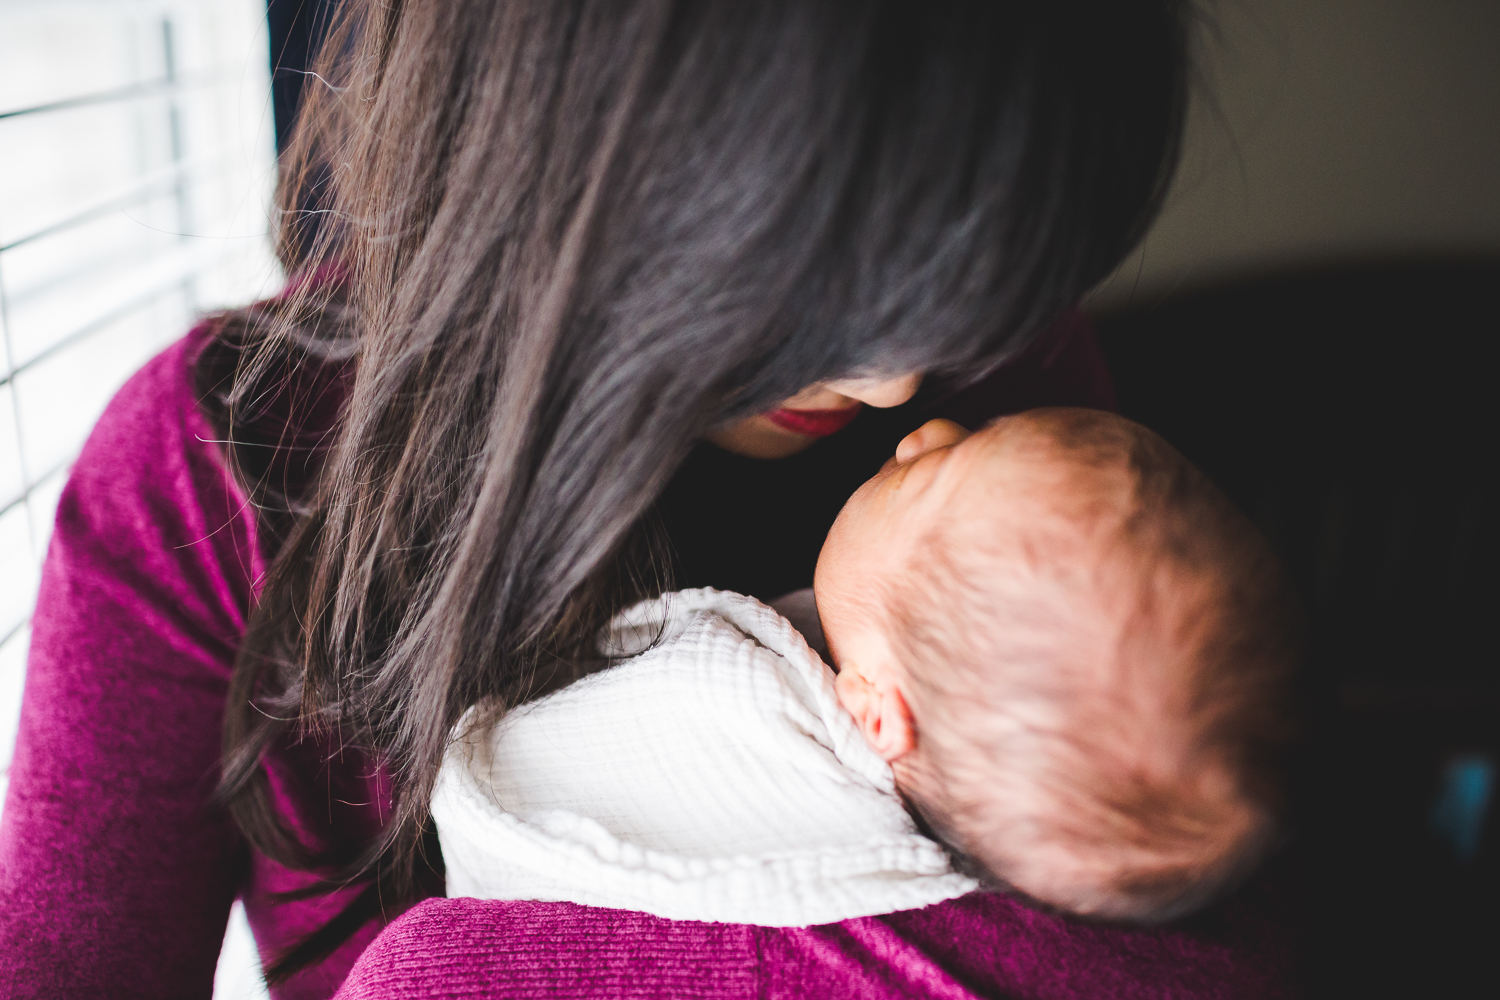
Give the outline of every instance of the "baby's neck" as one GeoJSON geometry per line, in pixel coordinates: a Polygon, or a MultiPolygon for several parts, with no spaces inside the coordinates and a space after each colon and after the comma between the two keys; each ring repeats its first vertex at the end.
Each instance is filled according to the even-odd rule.
{"type": "Polygon", "coordinates": [[[769,603],[772,608],[789,622],[803,637],[811,648],[826,663],[832,666],[812,587],[806,588],[785,595],[769,603]]]}
{"type": "Polygon", "coordinates": [[[945,802],[937,782],[914,753],[891,763],[898,793],[908,814],[921,834],[939,844],[949,856],[953,869],[985,885],[998,884],[997,880],[976,860],[961,848],[959,838],[949,818],[952,812],[945,802]]]}

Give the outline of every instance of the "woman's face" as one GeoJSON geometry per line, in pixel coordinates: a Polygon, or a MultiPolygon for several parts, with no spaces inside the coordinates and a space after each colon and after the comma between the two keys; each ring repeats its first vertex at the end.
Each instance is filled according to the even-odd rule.
{"type": "Polygon", "coordinates": [[[710,441],[731,452],[753,458],[776,459],[800,452],[818,440],[842,429],[858,414],[861,406],[892,407],[906,402],[914,395],[922,380],[921,372],[896,378],[849,379],[817,383],[785,401],[775,409],[743,420],[707,435],[710,441]]]}

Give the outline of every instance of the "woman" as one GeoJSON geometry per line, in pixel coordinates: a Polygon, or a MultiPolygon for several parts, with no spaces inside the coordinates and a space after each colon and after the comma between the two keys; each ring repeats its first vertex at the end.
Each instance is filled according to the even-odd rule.
{"type": "MultiPolygon", "coordinates": [[[[1174,159],[1182,101],[1182,12],[1171,2],[1037,4],[455,0],[444,4],[351,4],[330,44],[289,167],[281,252],[297,281],[281,299],[216,319],[153,362],[121,393],[94,434],[63,499],[36,621],[20,738],[4,820],[3,945],[11,991],[32,995],[206,996],[229,902],[241,894],[281,997],[329,997],[386,921],[441,889],[441,864],[427,836],[426,802],[450,729],[467,705],[500,711],[567,679],[611,611],[671,581],[742,589],[768,598],[805,584],[830,515],[911,424],[931,411],[979,419],[1036,402],[1108,402],[1090,337],[1064,311],[1123,257],[1152,215],[1174,159]]],[[[363,982],[431,984],[457,967],[499,976],[483,943],[556,933],[555,911],[464,909],[458,924],[436,899],[411,916],[476,931],[477,951],[422,953],[406,921],[381,940],[363,982]]],[[[1118,973],[1152,946],[1198,975],[1233,945],[1064,929],[1083,960],[1118,973]]],[[[638,920],[629,933],[688,989],[733,969],[680,925],[638,920]]],[[[616,939],[621,913],[567,911],[578,932],[581,995],[619,971],[591,942],[616,939]]],[[[1051,919],[1013,909],[1013,930],[1051,919]]],[[[975,958],[957,953],[931,967],[958,970],[975,958]]]]}

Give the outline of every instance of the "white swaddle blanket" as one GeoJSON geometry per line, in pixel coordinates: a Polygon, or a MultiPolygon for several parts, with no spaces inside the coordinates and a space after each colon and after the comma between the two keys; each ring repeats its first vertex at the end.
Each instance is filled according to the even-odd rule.
{"type": "Polygon", "coordinates": [[[919,833],[896,793],[891,769],[866,743],[836,698],[832,673],[783,617],[750,597],[696,589],[640,604],[611,622],[606,649],[632,658],[512,712],[488,736],[454,740],[431,801],[447,871],[447,895],[497,899],[563,900],[683,919],[800,927],[924,906],[971,891],[976,883],[952,870],[941,847],[919,833]]]}

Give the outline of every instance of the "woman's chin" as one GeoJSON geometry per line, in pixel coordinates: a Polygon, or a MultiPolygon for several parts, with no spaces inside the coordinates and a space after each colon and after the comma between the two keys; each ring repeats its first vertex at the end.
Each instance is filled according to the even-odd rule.
{"type": "Polygon", "coordinates": [[[782,428],[763,416],[754,416],[705,435],[708,441],[725,450],[742,456],[759,459],[778,459],[788,457],[804,450],[816,442],[818,437],[801,434],[782,428]]]}

